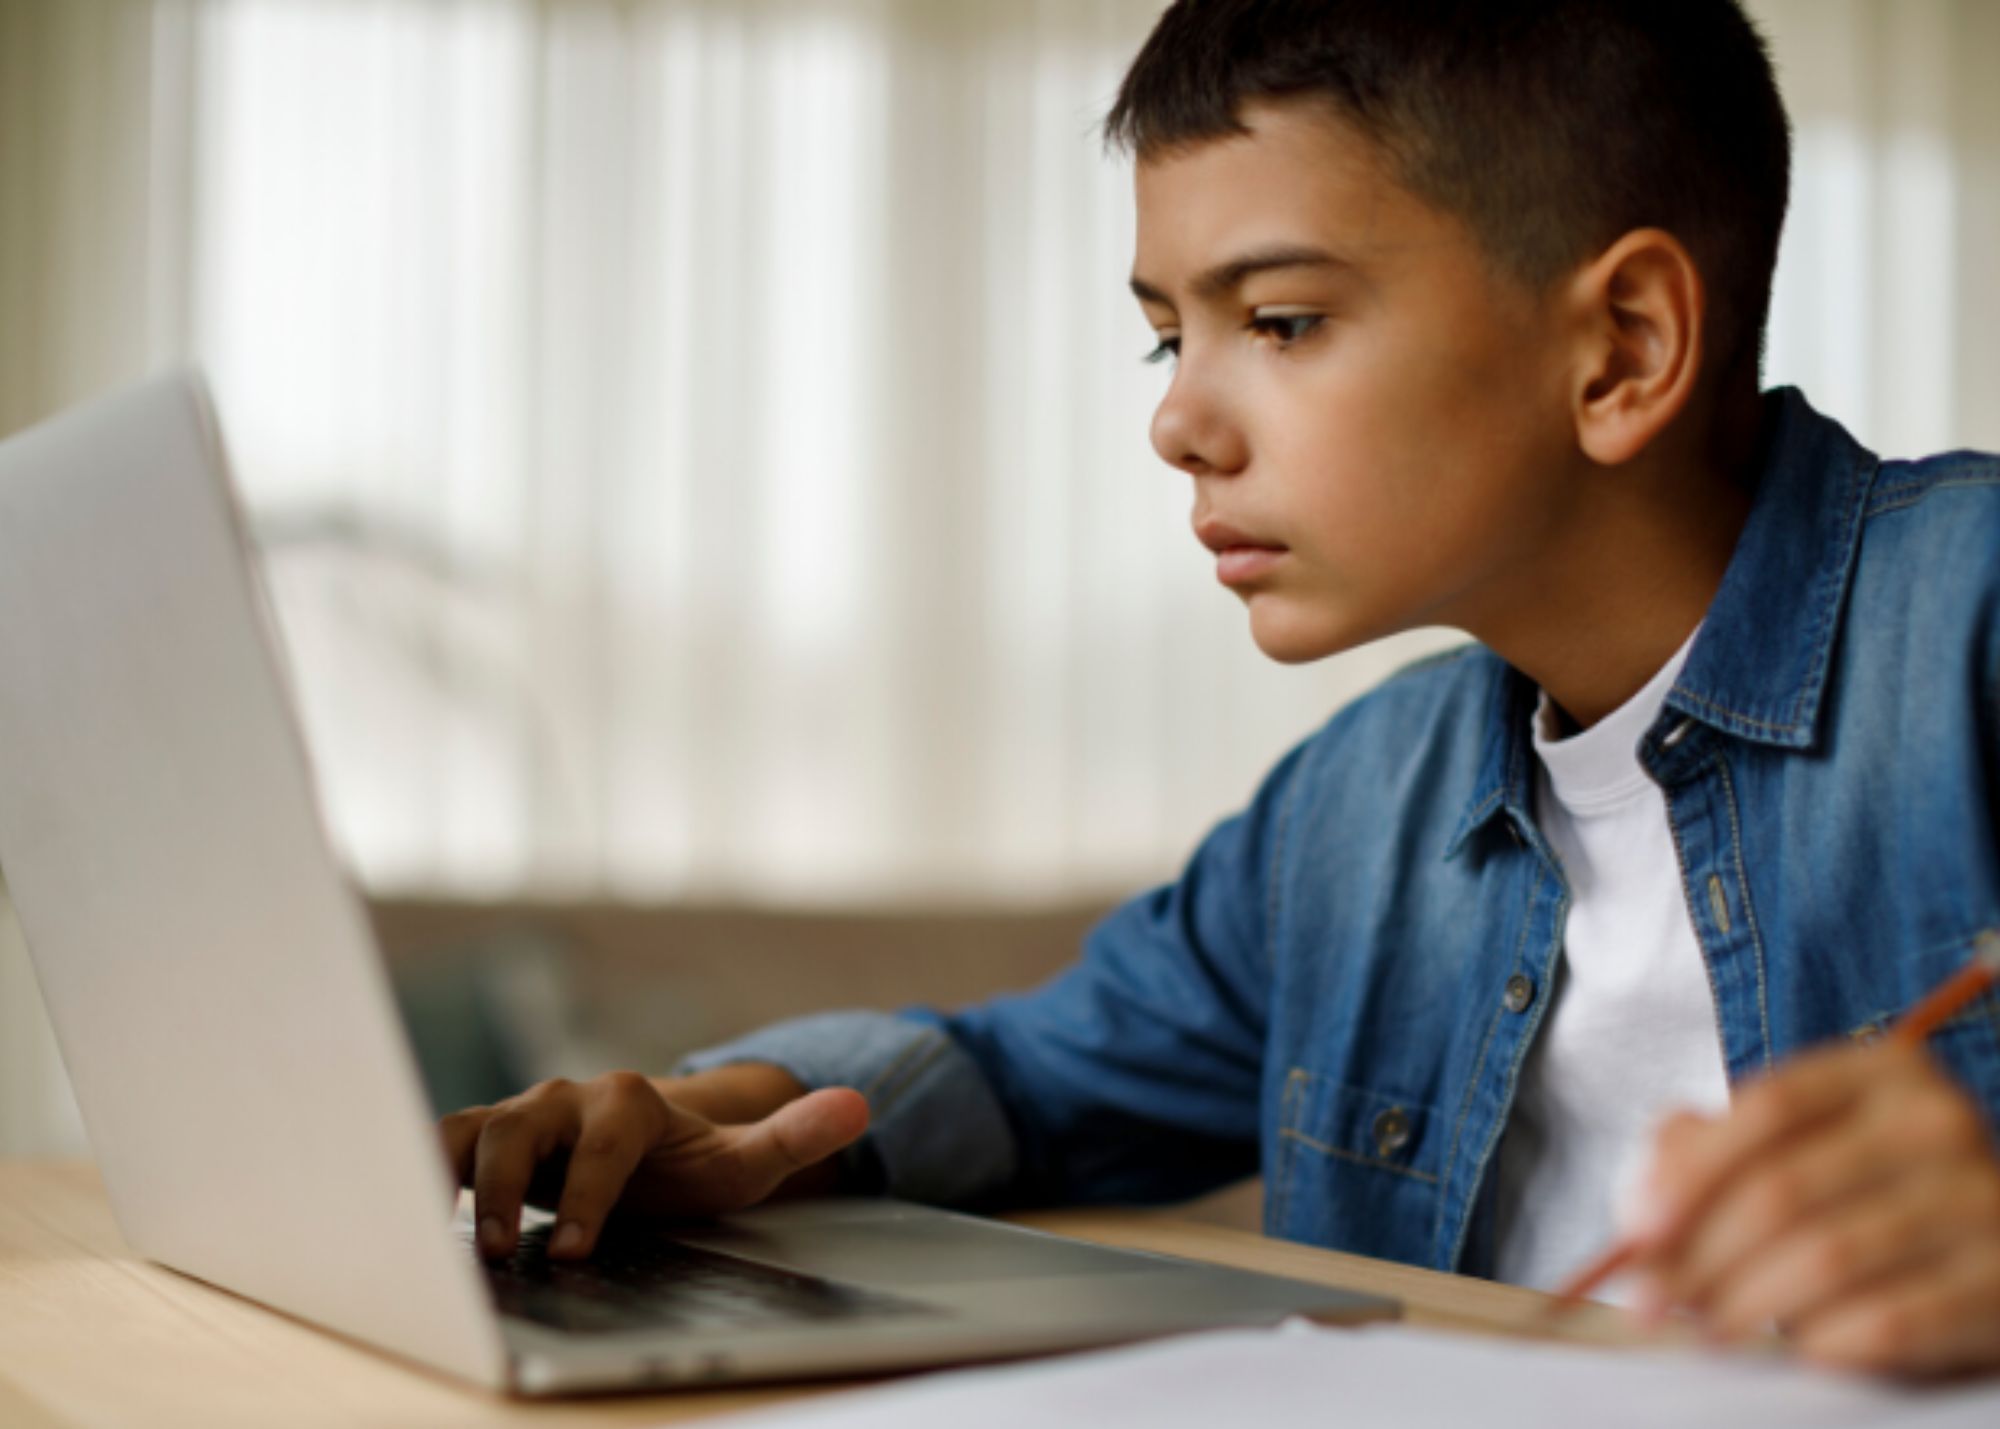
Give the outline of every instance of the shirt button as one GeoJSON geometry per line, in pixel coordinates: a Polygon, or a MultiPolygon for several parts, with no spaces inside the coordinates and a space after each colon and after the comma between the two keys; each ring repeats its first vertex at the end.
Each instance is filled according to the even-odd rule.
{"type": "Polygon", "coordinates": [[[1408,1143],[1410,1136],[1410,1124],[1405,1111],[1400,1107],[1391,1107],[1381,1112],[1373,1119],[1372,1132],[1377,1152],[1383,1158],[1390,1158],[1408,1143]]]}
{"type": "Polygon", "coordinates": [[[1535,984],[1528,976],[1516,973],[1506,981],[1504,993],[1504,1005],[1509,1012],[1517,1014],[1524,1012],[1532,1004],[1535,994],[1535,984]]]}

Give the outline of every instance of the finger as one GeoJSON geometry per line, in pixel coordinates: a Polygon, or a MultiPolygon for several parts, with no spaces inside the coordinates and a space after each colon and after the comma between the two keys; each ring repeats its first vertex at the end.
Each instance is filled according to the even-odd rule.
{"type": "Polygon", "coordinates": [[[1991,1171],[1983,1119],[1977,1108],[1922,1055],[1890,1061],[1886,1072],[1846,1111],[1769,1149],[1761,1158],[1740,1167],[1676,1241],[1644,1257],[1654,1300],[1704,1310],[1731,1280],[1749,1273],[1789,1235],[1847,1203],[1910,1177],[1929,1177],[1938,1167],[1972,1166],[1991,1171]]]}
{"type": "Polygon", "coordinates": [[[1923,1376],[2000,1368],[2000,1240],[1991,1239],[1939,1253],[1929,1261],[1807,1320],[1796,1329],[1795,1344],[1803,1357],[1829,1367],[1910,1376],[1923,1376]]]}
{"type": "Polygon", "coordinates": [[[447,1164],[457,1187],[470,1186],[474,1164],[474,1153],[481,1129],[491,1113],[491,1108],[481,1106],[463,1109],[439,1120],[438,1128],[447,1164]]]}
{"type": "Polygon", "coordinates": [[[743,1127],[724,1129],[725,1151],[724,1191],[738,1207],[753,1204],[770,1195],[787,1177],[840,1151],[865,1133],[869,1119],[868,1103],[860,1093],[846,1088],[826,1088],[794,1100],[761,1121],[743,1127]]]}
{"type": "Polygon", "coordinates": [[[1725,1339],[1748,1335],[1771,1322],[1793,1327],[1878,1283],[1907,1272],[1972,1235],[2000,1235],[2000,1178],[1962,1167],[1932,1168],[1888,1184],[1877,1194],[1859,1196],[1796,1231],[1782,1236],[1720,1290],[1705,1314],[1712,1328],[1725,1339]]]}
{"type": "Polygon", "coordinates": [[[1771,1150],[1719,1188],[1703,1214],[1667,1252],[1648,1260],[1647,1270],[1664,1299],[1699,1310],[1724,1292],[1729,1281],[1748,1273],[1783,1240],[1842,1203],[1910,1172],[1910,1160],[1902,1144],[1907,1138],[1890,1119],[1864,1113],[1827,1123],[1771,1150]]]}
{"type": "Polygon", "coordinates": [[[637,1166],[674,1114],[647,1079],[636,1073],[614,1073],[595,1084],[569,1159],[549,1251],[554,1258],[578,1258],[589,1255],[597,1243],[604,1222],[622,1195],[637,1166]]]}
{"type": "Polygon", "coordinates": [[[1661,1141],[1655,1162],[1644,1182],[1632,1234],[1656,1251],[1671,1247],[1704,1212],[1723,1188],[1746,1167],[1785,1142],[1846,1111],[1873,1086],[1890,1077],[1906,1077],[1923,1054],[1888,1043],[1863,1049],[1843,1048],[1828,1052],[1808,1053],[1745,1088],[1725,1116],[1702,1124],[1679,1119],[1661,1141]]]}
{"type": "Polygon", "coordinates": [[[558,1147],[572,1143],[577,1128],[574,1100],[558,1093],[501,1104],[483,1126],[475,1152],[473,1185],[479,1249],[484,1256],[495,1257],[511,1254],[517,1241],[522,1204],[539,1160],[558,1147]]]}

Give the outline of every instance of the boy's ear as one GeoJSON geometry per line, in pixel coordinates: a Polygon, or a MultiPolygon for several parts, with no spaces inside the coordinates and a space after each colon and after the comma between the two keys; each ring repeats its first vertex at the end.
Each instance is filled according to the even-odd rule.
{"type": "Polygon", "coordinates": [[[1700,379],[1705,331],[1706,297],[1699,270],[1681,242],[1664,230],[1649,228],[1627,233],[1572,278],[1570,288],[1580,326],[1573,402],[1579,442],[1588,457],[1602,465],[1620,465],[1638,455],[1690,403],[1700,379]]]}

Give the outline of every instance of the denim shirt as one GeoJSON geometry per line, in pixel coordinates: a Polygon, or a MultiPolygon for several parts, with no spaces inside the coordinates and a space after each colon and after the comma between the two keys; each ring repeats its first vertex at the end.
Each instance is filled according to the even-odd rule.
{"type": "MultiPolygon", "coordinates": [[[[1409,668],[1344,709],[1276,764],[1245,810],[1211,830],[1176,881],[1131,899],[1092,930],[1077,964],[1038,989],[953,1012],[835,1013],[784,1023],[686,1061],[689,1070],[750,1058],[784,1065],[808,1085],[854,1085],[869,1093],[875,1121],[849,1169],[895,1195],[958,1204],[1153,1202],[1182,1198],[1262,1170],[1269,1234],[1439,1269],[1491,1273],[1494,1171],[1518,1077],[1556,986],[1569,898],[1563,871],[1532,817],[1531,683],[1482,647],[1472,645],[1409,668]]],[[[1686,665],[1637,753],[1663,791],[1683,888],[1712,989],[1722,1056],[1733,1086],[1816,1042],[1868,1038],[1965,961],[1977,936],[2000,927],[2000,458],[1960,452],[1917,462],[1882,462],[1789,389],[1769,393],[1752,511],[1686,665]]],[[[2000,1119],[2000,997],[1988,995],[1933,1036],[1932,1052],[1989,1113],[2000,1119]]]]}

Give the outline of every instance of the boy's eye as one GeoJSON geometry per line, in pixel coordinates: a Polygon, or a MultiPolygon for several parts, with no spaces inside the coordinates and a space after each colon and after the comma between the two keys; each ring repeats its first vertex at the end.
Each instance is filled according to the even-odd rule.
{"type": "Polygon", "coordinates": [[[1288,346],[1303,339],[1316,329],[1323,320],[1322,315],[1308,313],[1255,316],[1248,325],[1251,330],[1272,336],[1283,346],[1288,346]]]}
{"type": "MultiPolygon", "coordinates": [[[[1248,330],[1273,338],[1281,348],[1288,347],[1308,337],[1325,320],[1322,314],[1305,313],[1256,316],[1246,325],[1248,330]]],[[[1179,356],[1181,339],[1177,336],[1162,339],[1144,358],[1144,362],[1156,364],[1179,356]]]]}

